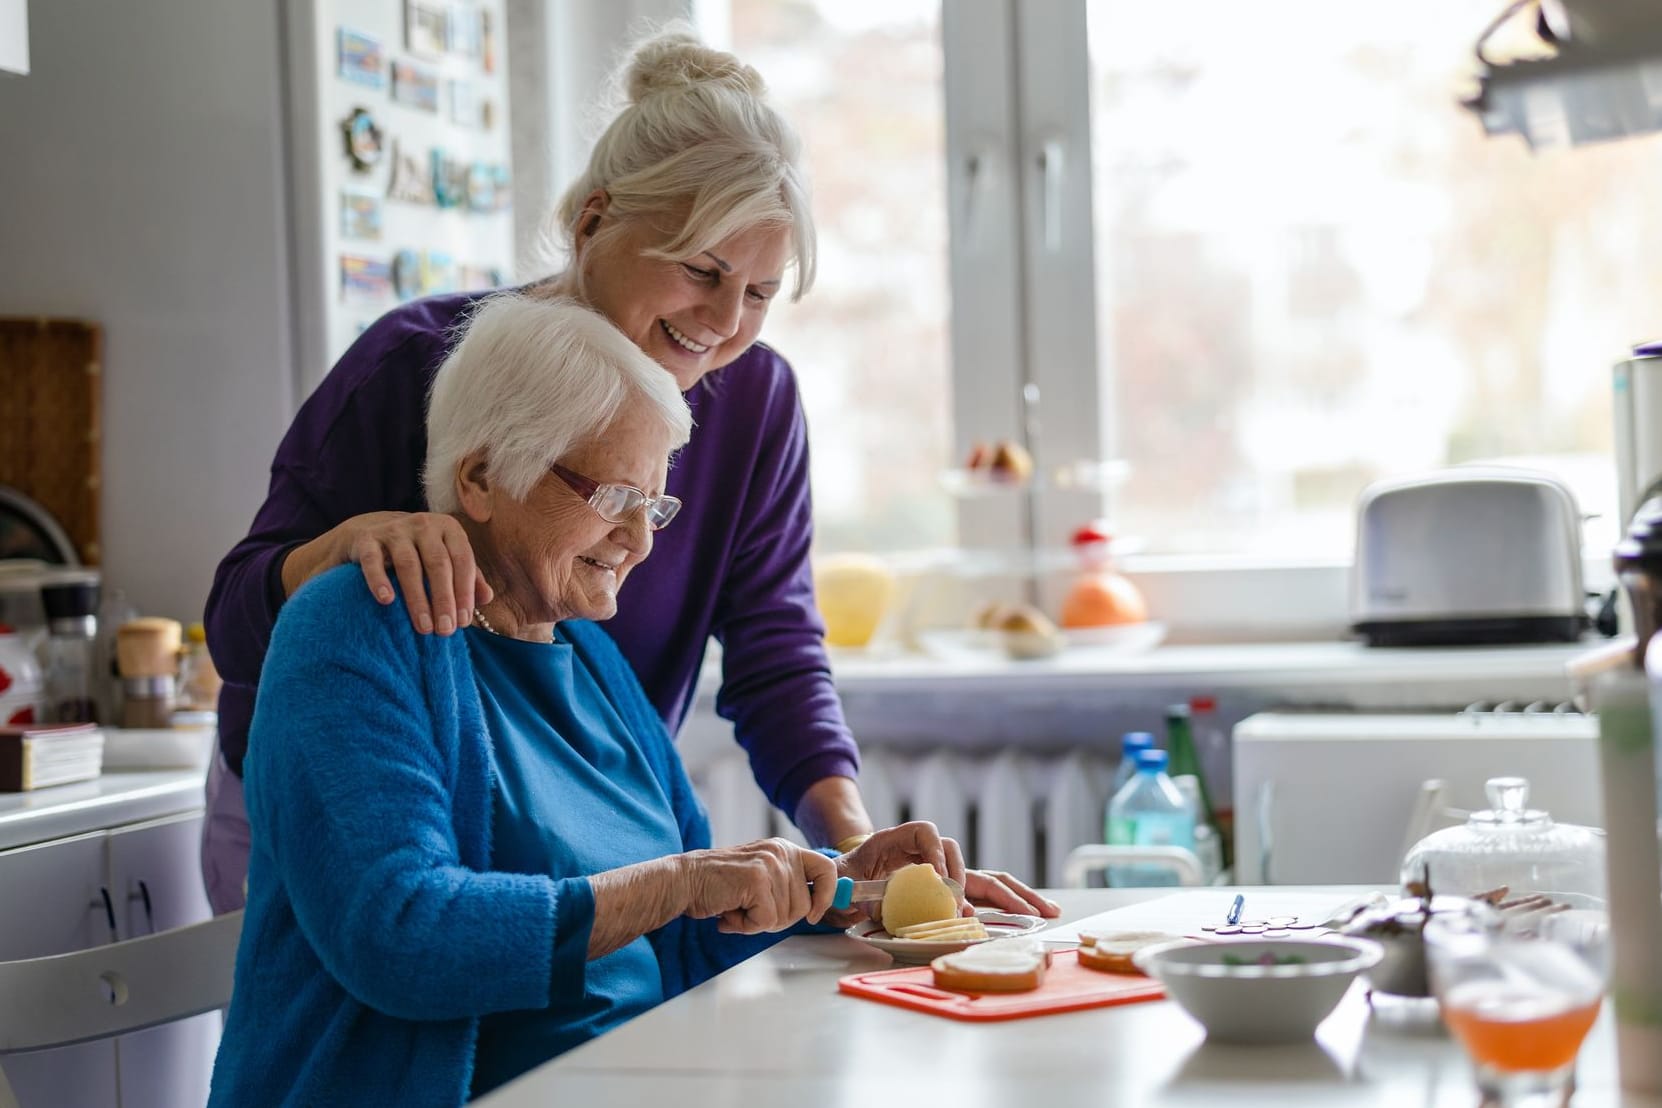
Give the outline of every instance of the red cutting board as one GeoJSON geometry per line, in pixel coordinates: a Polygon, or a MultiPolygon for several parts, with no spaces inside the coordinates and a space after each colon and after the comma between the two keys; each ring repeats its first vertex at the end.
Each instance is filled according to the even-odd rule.
{"type": "Polygon", "coordinates": [[[843,993],[953,1019],[972,1021],[1000,1021],[1164,998],[1164,987],[1147,977],[1104,973],[1079,965],[1074,949],[1054,953],[1044,980],[1036,991],[1013,993],[967,993],[936,988],[929,966],[900,968],[850,975],[840,978],[837,987],[843,993]]]}

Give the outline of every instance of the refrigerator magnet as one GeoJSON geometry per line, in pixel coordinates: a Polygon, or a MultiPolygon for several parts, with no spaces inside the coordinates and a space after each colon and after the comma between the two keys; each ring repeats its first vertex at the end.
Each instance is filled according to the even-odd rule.
{"type": "Polygon", "coordinates": [[[383,132],[367,109],[358,106],[341,124],[346,152],[355,171],[367,172],[380,162],[383,154],[383,132]]]}
{"type": "Polygon", "coordinates": [[[384,261],[360,255],[341,254],[340,265],[343,300],[354,301],[384,299],[390,292],[392,287],[390,266],[384,261]]]}
{"type": "Polygon", "coordinates": [[[467,206],[473,212],[489,212],[498,210],[499,204],[496,169],[492,165],[482,162],[475,162],[469,168],[467,182],[467,206]]]}
{"type": "Polygon", "coordinates": [[[397,102],[429,112],[438,112],[439,78],[436,69],[414,62],[396,59],[392,64],[393,99],[397,102]]]}
{"type": "Polygon", "coordinates": [[[469,58],[476,58],[481,54],[483,12],[469,3],[451,4],[448,15],[448,50],[451,54],[469,58]]]}
{"type": "Polygon", "coordinates": [[[485,126],[483,117],[484,103],[473,83],[465,80],[453,80],[449,82],[450,100],[450,117],[452,122],[460,126],[476,130],[481,129],[485,126]]]}
{"type": "Polygon", "coordinates": [[[480,51],[481,68],[483,72],[490,74],[496,72],[496,49],[494,31],[494,17],[488,9],[480,11],[480,34],[481,38],[480,51]]]}
{"type": "Polygon", "coordinates": [[[447,252],[428,250],[423,257],[422,276],[422,289],[424,293],[431,294],[446,293],[456,291],[458,274],[456,264],[452,256],[447,252]]]}
{"type": "Polygon", "coordinates": [[[466,163],[452,159],[441,149],[434,149],[431,154],[433,195],[436,203],[441,208],[461,207],[468,202],[469,169],[466,163]]]}
{"type": "Polygon", "coordinates": [[[420,295],[422,283],[422,266],[420,256],[414,249],[400,249],[395,255],[392,264],[392,278],[394,291],[401,300],[407,300],[420,295]]]}
{"type": "Polygon", "coordinates": [[[337,29],[338,77],[377,90],[384,89],[386,81],[384,51],[379,40],[357,31],[342,27],[337,29]]]}
{"type": "Polygon", "coordinates": [[[448,13],[445,6],[432,0],[405,0],[405,47],[413,53],[431,58],[441,57],[445,52],[448,36],[448,13]]]}
{"type": "Polygon", "coordinates": [[[430,204],[434,202],[431,176],[424,166],[420,155],[403,149],[398,141],[394,139],[392,153],[392,167],[387,196],[391,199],[418,204],[430,204]]]}
{"type": "Polygon", "coordinates": [[[343,189],[340,194],[340,232],[343,238],[371,240],[379,240],[382,236],[382,204],[380,198],[374,195],[343,189]]]}

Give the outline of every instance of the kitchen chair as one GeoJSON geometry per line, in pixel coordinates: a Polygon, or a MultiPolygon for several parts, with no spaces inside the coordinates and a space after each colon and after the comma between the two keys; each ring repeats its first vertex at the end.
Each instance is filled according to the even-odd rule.
{"type": "Polygon", "coordinates": [[[0,1091],[0,1108],[20,1108],[15,1094],[4,1076],[5,1056],[73,1045],[138,1031],[226,1007],[230,1000],[243,911],[237,911],[208,921],[71,953],[0,963],[0,1091]]]}

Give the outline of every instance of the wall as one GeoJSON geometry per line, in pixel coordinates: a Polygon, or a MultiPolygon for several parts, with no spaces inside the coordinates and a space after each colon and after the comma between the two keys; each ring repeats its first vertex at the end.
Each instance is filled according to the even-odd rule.
{"type": "Polygon", "coordinates": [[[31,75],[0,81],[0,314],[81,317],[105,327],[103,537],[105,575],[146,612],[198,619],[219,557],[244,534],[265,489],[270,458],[295,406],[285,247],[277,5],[191,0],[127,4],[88,0],[51,0],[30,6],[31,75]]]}

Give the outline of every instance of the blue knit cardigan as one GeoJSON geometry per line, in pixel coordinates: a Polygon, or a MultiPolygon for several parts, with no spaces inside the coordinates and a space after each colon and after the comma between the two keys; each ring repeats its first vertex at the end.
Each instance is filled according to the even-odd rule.
{"type": "MultiPolygon", "coordinates": [[[[459,1105],[468,1095],[480,1015],[546,1006],[551,995],[582,989],[594,901],[588,879],[490,872],[492,800],[489,743],[465,636],[417,636],[401,603],[377,605],[353,565],[316,577],[283,605],[261,677],[244,777],[252,836],[248,900],[231,1006],[213,1075],[210,1105],[459,1105]]],[[[645,753],[672,804],[685,850],[709,846],[709,825],[664,727],[609,637],[587,621],[559,625],[645,753]]],[[[742,937],[718,934],[714,921],[680,918],[650,935],[668,998],[778,940],[778,935],[742,937]]]]}

